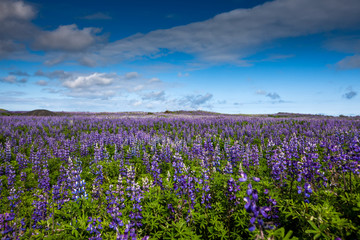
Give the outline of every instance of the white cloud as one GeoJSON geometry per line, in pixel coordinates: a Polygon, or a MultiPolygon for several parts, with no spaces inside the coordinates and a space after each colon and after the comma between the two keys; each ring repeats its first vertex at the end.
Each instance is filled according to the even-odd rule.
{"type": "Polygon", "coordinates": [[[154,91],[146,93],[144,93],[144,95],[142,97],[143,100],[147,100],[164,101],[165,99],[165,93],[162,89],[162,91],[154,91]]]}
{"type": "Polygon", "coordinates": [[[360,36],[348,36],[342,37],[344,36],[340,37],[336,37],[328,41],[325,45],[328,49],[352,54],[352,55],[346,57],[341,60],[334,65],[339,69],[351,69],[360,68],[360,36]]]}
{"type": "Polygon", "coordinates": [[[151,78],[149,81],[150,83],[154,83],[162,81],[158,78],[154,77],[155,78],[151,78]]]}
{"type": "Polygon", "coordinates": [[[49,83],[48,82],[44,80],[40,80],[36,82],[37,85],[41,86],[45,86],[49,83]]]}
{"type": "Polygon", "coordinates": [[[26,51],[25,42],[30,41],[33,35],[38,33],[38,29],[29,21],[37,14],[32,6],[21,1],[1,0],[0,5],[0,58],[9,57],[13,58],[19,56],[14,53],[22,53],[26,51]]]}
{"type": "Polygon", "coordinates": [[[35,15],[35,11],[30,5],[26,4],[22,1],[21,1],[2,0],[0,3],[0,21],[4,20],[5,19],[17,19],[28,20],[32,19],[35,15]]]}
{"type": "MultiPolygon", "coordinates": [[[[196,64],[216,64],[229,63],[244,66],[249,66],[253,63],[246,59],[256,52],[265,48],[273,41],[280,39],[339,30],[357,28],[360,23],[360,0],[274,0],[249,9],[236,9],[232,11],[219,14],[208,20],[171,28],[152,31],[146,34],[138,34],[110,43],[105,43],[103,36],[99,36],[100,28],[89,27],[81,29],[75,24],[61,26],[51,31],[42,30],[30,21],[36,16],[36,9],[31,5],[23,1],[0,0],[0,58],[11,58],[23,56],[28,46],[36,50],[45,51],[45,64],[52,65],[67,61],[75,61],[87,66],[92,66],[130,60],[138,59],[144,56],[154,58],[177,52],[181,52],[193,55],[196,64]]],[[[86,19],[108,19],[109,15],[100,12],[84,17],[86,19]]],[[[263,60],[270,61],[291,57],[291,55],[276,55],[263,60]]],[[[353,60],[347,60],[351,66],[353,60]]]]}
{"type": "Polygon", "coordinates": [[[127,79],[131,79],[138,78],[140,75],[136,72],[128,72],[130,73],[126,73],[125,78],[127,79]]]}
{"type": "Polygon", "coordinates": [[[15,83],[17,79],[16,76],[12,75],[8,75],[10,76],[4,77],[3,76],[2,81],[5,82],[11,83],[15,83]]]}
{"type": "Polygon", "coordinates": [[[51,79],[55,79],[62,78],[60,79],[66,78],[71,76],[73,74],[64,71],[62,70],[58,70],[51,72],[44,72],[41,70],[37,70],[34,75],[36,76],[40,76],[45,77],[51,79]]]}
{"type": "Polygon", "coordinates": [[[8,76],[0,78],[1,83],[2,82],[11,83],[11,84],[16,83],[26,83],[27,81],[27,79],[25,78],[18,78],[17,76],[13,75],[8,75],[8,76]]]}
{"type": "Polygon", "coordinates": [[[0,58],[8,56],[10,52],[11,53],[22,49],[24,49],[24,48],[21,44],[17,44],[10,40],[1,40],[0,38],[0,58]]]}
{"type": "Polygon", "coordinates": [[[42,76],[52,80],[56,80],[63,87],[63,91],[59,92],[68,96],[80,98],[107,99],[112,97],[130,94],[135,94],[141,97],[150,91],[163,91],[158,89],[164,88],[164,85],[162,81],[158,79],[155,82],[148,78],[141,77],[141,75],[137,73],[131,72],[120,75],[116,73],[102,73],[98,72],[88,73],[77,73],[61,71],[45,72],[40,70],[35,73],[35,76],[42,76]],[[129,75],[131,80],[129,82],[129,75]]]}
{"type": "Polygon", "coordinates": [[[356,55],[346,57],[338,62],[337,61],[336,66],[340,69],[351,69],[360,68],[360,54],[356,54],[356,55]]]}
{"type": "MultiPolygon", "coordinates": [[[[267,91],[260,89],[256,91],[255,94],[264,96],[270,99],[271,100],[267,101],[273,104],[278,103],[285,103],[289,101],[286,101],[282,100],[279,94],[275,92],[270,92],[268,93],[267,91]]],[[[261,103],[264,101],[257,101],[259,102],[255,102],[255,103],[259,104],[257,103],[261,103]]]]}
{"type": "Polygon", "coordinates": [[[195,109],[203,105],[208,103],[213,97],[214,96],[210,93],[207,93],[203,95],[199,94],[195,95],[195,94],[185,96],[185,97],[178,100],[178,104],[181,109],[182,109],[185,107],[190,107],[194,109],[195,109]]]}
{"type": "Polygon", "coordinates": [[[327,41],[325,45],[328,49],[342,52],[351,53],[357,52],[360,53],[360,36],[356,35],[355,36],[351,35],[352,36],[342,36],[333,38],[327,41]]]}
{"type": "Polygon", "coordinates": [[[271,93],[266,94],[266,97],[268,97],[273,100],[277,100],[281,98],[280,97],[279,94],[278,94],[274,92],[272,93],[271,93]]]}
{"type": "Polygon", "coordinates": [[[349,87],[348,86],[347,91],[343,96],[345,98],[349,100],[354,98],[357,94],[358,93],[351,88],[353,87],[349,87]]]}
{"type": "Polygon", "coordinates": [[[132,105],[135,106],[140,106],[144,103],[141,101],[135,101],[135,103],[134,101],[132,105]]]}
{"type": "Polygon", "coordinates": [[[208,20],[162,30],[153,31],[147,34],[137,34],[109,44],[92,56],[99,61],[119,61],[131,59],[141,56],[148,56],[155,57],[174,52],[182,52],[195,55],[201,61],[215,63],[222,63],[227,62],[242,65],[250,65],[244,59],[270,42],[278,39],[325,32],[337,29],[346,29],[356,27],[360,22],[360,0],[346,0],[342,1],[334,0],[275,0],[255,7],[251,9],[238,9],[217,15],[208,20]]]}
{"type": "Polygon", "coordinates": [[[346,93],[345,92],[344,97],[347,99],[351,99],[357,95],[357,92],[353,91],[350,91],[346,93]]]}
{"type": "Polygon", "coordinates": [[[255,93],[258,95],[265,95],[268,93],[266,91],[262,90],[257,90],[255,93]]]}
{"type": "Polygon", "coordinates": [[[189,73],[185,73],[179,72],[178,75],[178,77],[188,77],[189,75],[189,73]]]}
{"type": "MultiPolygon", "coordinates": [[[[32,23],[32,19],[36,17],[37,11],[31,4],[21,0],[0,0],[0,58],[25,59],[31,57],[31,59],[38,59],[41,57],[32,55],[28,52],[27,48],[31,48],[34,50],[47,51],[45,56],[41,59],[47,58],[50,52],[60,52],[63,54],[53,56],[50,53],[51,59],[46,59],[46,64],[55,64],[64,61],[70,57],[74,60],[75,54],[64,55],[64,53],[78,52],[86,50],[99,43],[103,42],[104,38],[97,35],[101,29],[92,27],[80,29],[75,24],[60,26],[56,29],[52,31],[47,31],[43,30],[36,25],[32,23]]],[[[81,64],[90,64],[84,61],[81,64]]],[[[81,59],[75,59],[81,63],[81,59]]]]}
{"type": "Polygon", "coordinates": [[[72,78],[68,78],[63,81],[63,85],[66,87],[71,88],[86,88],[98,85],[99,86],[105,85],[109,85],[114,81],[117,76],[114,74],[98,73],[94,73],[86,76],[77,76],[72,78]]]}
{"type": "Polygon", "coordinates": [[[136,86],[133,88],[134,89],[132,90],[136,92],[142,90],[146,87],[144,85],[140,84],[136,86]]]}
{"type": "Polygon", "coordinates": [[[28,77],[31,75],[29,73],[21,71],[13,71],[8,73],[11,75],[22,76],[28,77]]]}
{"type": "Polygon", "coordinates": [[[79,29],[76,24],[60,26],[56,29],[52,31],[45,31],[40,34],[36,39],[34,44],[35,48],[42,50],[49,50],[74,51],[81,51],[86,49],[94,44],[97,40],[96,34],[102,31],[98,28],[87,28],[79,29]]]}

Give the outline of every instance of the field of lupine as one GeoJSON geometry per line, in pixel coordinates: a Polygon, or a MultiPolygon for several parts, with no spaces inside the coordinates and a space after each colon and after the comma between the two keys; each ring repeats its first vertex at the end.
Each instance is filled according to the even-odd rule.
{"type": "Polygon", "coordinates": [[[236,116],[163,116],[151,115],[139,117],[108,115],[101,116],[79,115],[75,116],[51,117],[0,116],[0,223],[1,239],[318,239],[360,239],[360,121],[355,119],[327,118],[256,118],[236,116]]]}

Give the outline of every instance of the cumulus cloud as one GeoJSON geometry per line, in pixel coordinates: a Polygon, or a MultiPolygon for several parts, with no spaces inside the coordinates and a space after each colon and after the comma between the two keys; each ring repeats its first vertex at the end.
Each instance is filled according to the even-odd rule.
{"type": "Polygon", "coordinates": [[[19,44],[17,44],[14,42],[10,40],[1,40],[0,38],[0,58],[2,58],[8,56],[9,54],[10,53],[24,49],[23,45],[19,44]]]}
{"type": "Polygon", "coordinates": [[[9,76],[1,78],[1,81],[9,83],[15,83],[16,81],[16,76],[12,75],[9,75],[9,76]]]}
{"type": "Polygon", "coordinates": [[[342,52],[349,53],[357,52],[360,53],[360,36],[356,35],[352,35],[348,36],[345,36],[335,37],[327,41],[325,45],[328,49],[342,52]]]}
{"type": "Polygon", "coordinates": [[[44,80],[40,80],[36,82],[37,85],[41,86],[45,86],[49,83],[48,82],[44,80]]]}
{"type": "MultiPolygon", "coordinates": [[[[68,72],[62,71],[44,72],[40,70],[33,75],[37,76],[41,76],[55,81],[62,86],[62,94],[77,98],[108,99],[112,97],[134,93],[143,99],[154,100],[160,100],[165,97],[165,93],[160,89],[164,87],[163,82],[159,79],[145,78],[140,75],[139,73],[131,72],[120,75],[116,73],[103,73],[99,72],[85,73],[68,72]]],[[[37,81],[37,85],[45,85],[45,82],[37,81]]]]}
{"type": "Polygon", "coordinates": [[[35,17],[36,13],[35,9],[31,5],[27,4],[22,1],[2,0],[0,4],[0,58],[7,57],[12,53],[20,52],[25,51],[25,42],[31,40],[32,36],[38,32],[38,30],[30,21],[35,17]]]}
{"type": "MultiPolygon", "coordinates": [[[[100,28],[89,27],[80,29],[76,24],[64,25],[50,31],[44,31],[30,21],[36,17],[36,9],[28,3],[21,0],[1,0],[0,5],[0,58],[12,57],[14,52],[24,52],[29,47],[42,51],[46,51],[46,64],[51,65],[70,60],[88,66],[137,59],[144,56],[154,58],[177,52],[182,52],[195,56],[196,62],[211,64],[230,63],[243,66],[251,65],[247,58],[259,50],[266,48],[267,44],[278,39],[301,36],[331,31],[356,28],[360,23],[360,0],[316,0],[274,0],[249,9],[236,9],[232,11],[219,14],[208,20],[175,27],[167,29],[156,30],[145,34],[140,33],[111,43],[104,44],[104,38],[99,36],[100,28]]],[[[85,19],[110,19],[109,15],[100,12],[83,17],[85,19]]],[[[279,59],[289,57],[290,55],[271,56],[268,60],[279,59]]],[[[350,65],[356,61],[348,60],[350,65]]]]}
{"type": "Polygon", "coordinates": [[[160,82],[162,81],[158,78],[155,77],[148,80],[150,81],[148,82],[153,83],[160,82]]]}
{"type": "Polygon", "coordinates": [[[255,93],[258,95],[265,95],[268,93],[266,91],[259,89],[261,90],[257,90],[255,93]]]}
{"type": "Polygon", "coordinates": [[[27,79],[25,78],[18,78],[17,76],[13,75],[8,75],[8,76],[0,78],[1,83],[2,82],[14,84],[15,83],[26,83],[27,81],[27,79]]]}
{"type": "Polygon", "coordinates": [[[266,97],[268,97],[272,100],[276,100],[280,99],[280,97],[277,93],[273,92],[274,93],[270,93],[266,94],[266,97]]]}
{"type": "Polygon", "coordinates": [[[96,86],[110,85],[114,80],[116,76],[115,74],[98,73],[94,73],[86,76],[79,76],[68,78],[63,81],[63,85],[66,87],[74,89],[75,88],[86,88],[96,86]]]}
{"type": "Polygon", "coordinates": [[[73,74],[64,71],[62,70],[58,70],[50,72],[44,72],[41,70],[37,70],[34,75],[36,76],[40,76],[45,77],[51,79],[63,79],[71,76],[73,74]]]}
{"type": "Polygon", "coordinates": [[[146,93],[144,93],[144,95],[142,97],[143,100],[147,100],[164,101],[165,99],[165,93],[162,89],[162,91],[154,91],[146,93]]]}
{"type": "Polygon", "coordinates": [[[113,18],[109,15],[101,12],[97,12],[99,13],[96,13],[82,17],[82,19],[91,20],[108,20],[113,18]]]}
{"type": "Polygon", "coordinates": [[[11,75],[20,76],[26,77],[28,77],[31,75],[29,73],[21,71],[13,71],[8,73],[11,75]]]}
{"type": "Polygon", "coordinates": [[[338,62],[337,61],[336,66],[340,69],[353,69],[360,68],[360,54],[354,54],[356,55],[346,57],[338,62]]]}
{"type": "MultiPolygon", "coordinates": [[[[85,50],[99,42],[103,41],[103,38],[96,35],[100,32],[100,28],[92,28],[92,27],[80,29],[75,24],[60,26],[56,29],[51,31],[47,31],[43,30],[30,21],[37,16],[37,10],[31,5],[21,0],[0,0],[0,58],[13,58],[28,55],[27,48],[31,48],[35,50],[46,51],[77,52],[85,50]]],[[[63,55],[63,61],[65,58],[63,55]]]]}
{"type": "Polygon", "coordinates": [[[208,20],[162,30],[158,30],[145,34],[137,34],[108,44],[96,54],[92,56],[99,61],[106,61],[110,59],[120,61],[127,59],[134,59],[140,56],[150,56],[155,57],[174,52],[182,52],[195,55],[201,61],[216,63],[232,63],[242,65],[249,65],[244,59],[268,43],[277,39],[325,32],[337,29],[345,29],[356,27],[360,22],[360,0],[347,0],[343,1],[333,0],[276,0],[248,9],[238,9],[217,15],[208,20]]]}
{"type": "Polygon", "coordinates": [[[93,45],[96,42],[97,36],[95,35],[101,31],[99,28],[87,28],[79,29],[75,23],[70,25],[59,26],[56,30],[50,31],[45,31],[41,33],[38,37],[36,37],[34,45],[36,49],[45,50],[52,50],[71,51],[69,52],[76,51],[82,51],[93,45]]]}
{"type": "Polygon", "coordinates": [[[32,19],[35,15],[35,11],[34,10],[30,5],[26,4],[22,1],[2,0],[2,2],[0,2],[0,20],[7,19],[19,19],[28,20],[32,19]]]}
{"type": "Polygon", "coordinates": [[[342,96],[345,98],[349,100],[354,98],[357,94],[356,90],[355,92],[350,86],[347,90],[347,92],[342,96]]]}
{"type": "MultiPolygon", "coordinates": [[[[255,94],[264,96],[270,99],[270,101],[272,104],[279,103],[284,103],[287,101],[282,100],[279,94],[275,92],[270,92],[268,93],[267,91],[259,89],[259,90],[256,91],[255,94]]],[[[260,103],[263,101],[258,101],[260,102],[256,102],[256,103],[260,103]]]]}
{"type": "Polygon", "coordinates": [[[185,96],[185,97],[179,100],[179,106],[184,107],[190,107],[195,109],[209,102],[213,97],[214,96],[210,93],[207,93],[203,95],[199,94],[195,95],[195,94],[185,96]]]}
{"type": "Polygon", "coordinates": [[[128,72],[130,73],[126,73],[125,76],[126,79],[131,79],[138,78],[140,75],[136,72],[128,72]]]}
{"type": "Polygon", "coordinates": [[[328,41],[327,40],[326,46],[328,49],[346,53],[353,54],[351,55],[346,57],[341,60],[334,65],[338,68],[342,70],[360,68],[360,36],[356,35],[354,36],[346,36],[336,37],[328,41]]]}

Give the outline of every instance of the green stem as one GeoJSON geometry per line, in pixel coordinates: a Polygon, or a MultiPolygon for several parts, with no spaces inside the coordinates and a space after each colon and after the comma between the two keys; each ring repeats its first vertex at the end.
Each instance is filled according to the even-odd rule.
{"type": "Polygon", "coordinates": [[[53,202],[52,211],[52,232],[54,235],[54,224],[55,226],[54,221],[54,209],[55,201],[53,202]]]}

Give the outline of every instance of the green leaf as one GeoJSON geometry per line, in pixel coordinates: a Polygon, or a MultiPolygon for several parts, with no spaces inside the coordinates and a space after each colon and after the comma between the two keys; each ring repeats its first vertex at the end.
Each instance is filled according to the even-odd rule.
{"type": "Polygon", "coordinates": [[[309,224],[313,227],[313,229],[317,230],[317,232],[320,232],[320,230],[312,221],[308,220],[309,224]]]}
{"type": "MultiPolygon", "coordinates": [[[[283,239],[284,240],[290,240],[290,238],[293,232],[294,231],[290,230],[289,231],[285,236],[283,239]]],[[[284,228],[282,228],[283,230],[283,236],[284,234],[284,230],[285,232],[284,228]]]]}

